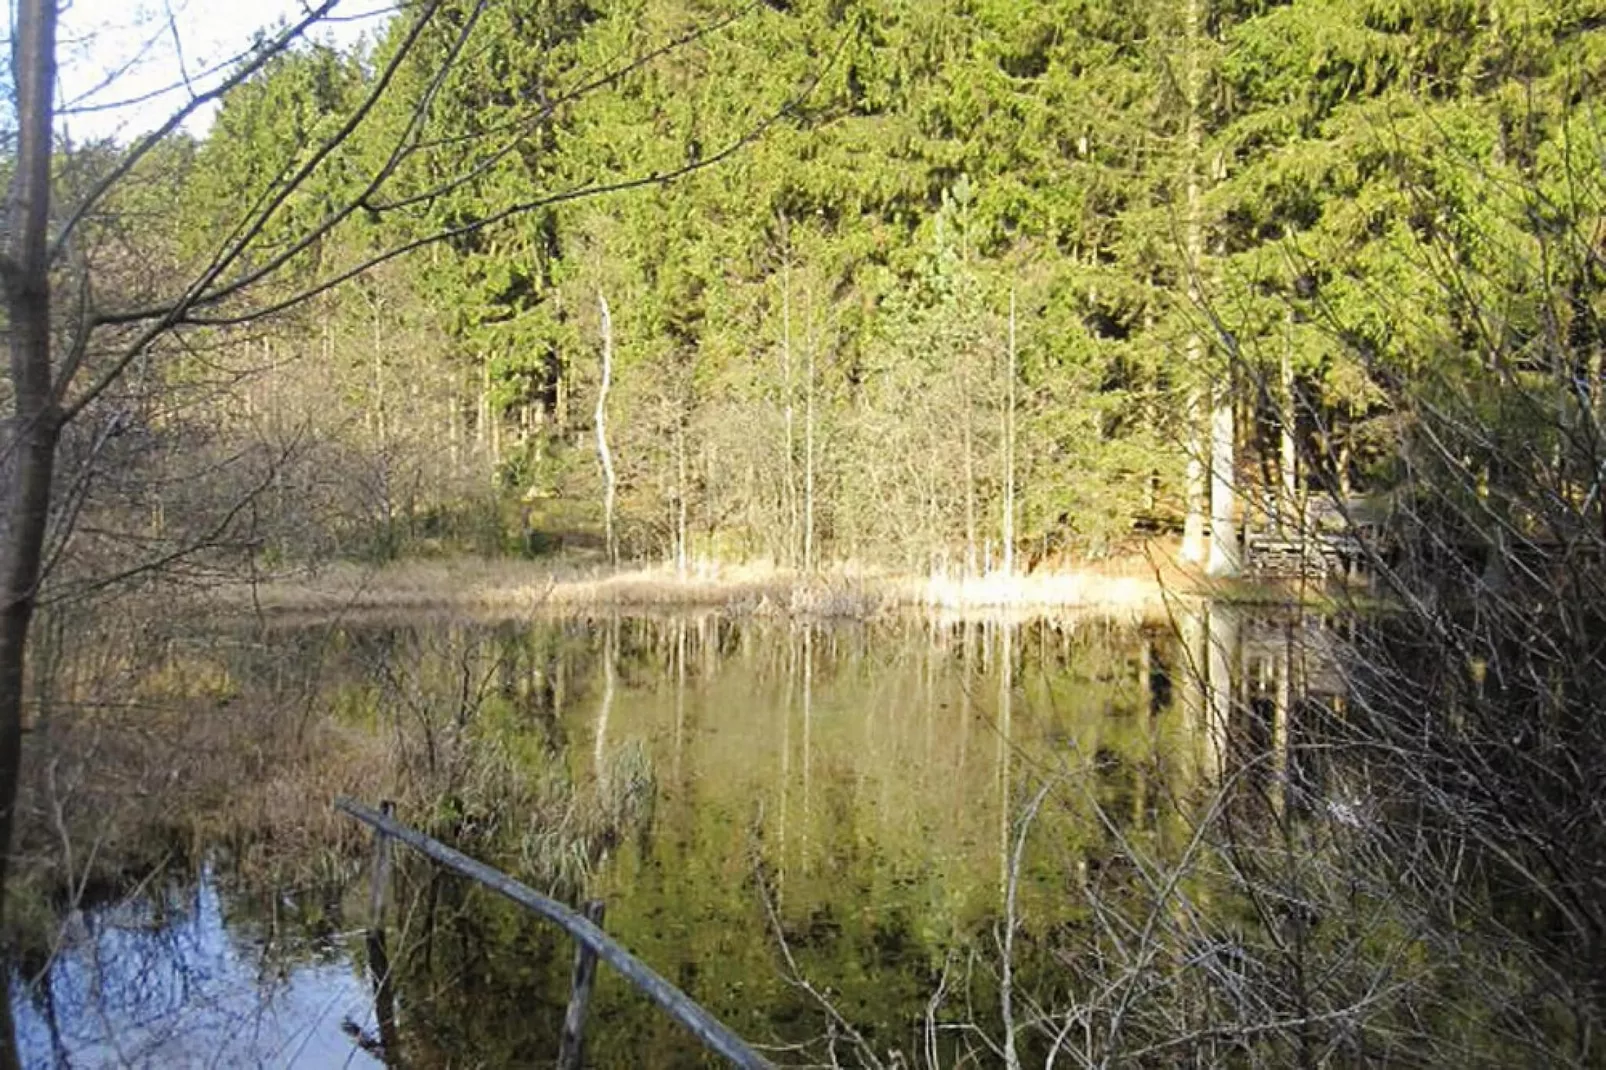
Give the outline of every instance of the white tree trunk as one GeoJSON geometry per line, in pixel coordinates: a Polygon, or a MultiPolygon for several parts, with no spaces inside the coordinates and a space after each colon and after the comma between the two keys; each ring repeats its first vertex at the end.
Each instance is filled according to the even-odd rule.
{"type": "MultiPolygon", "coordinates": [[[[1187,136],[1186,241],[1189,303],[1196,313],[1203,299],[1200,281],[1204,246],[1198,159],[1201,153],[1199,60],[1201,21],[1200,0],[1189,0],[1185,8],[1187,62],[1187,136]]],[[[1209,505],[1209,485],[1207,473],[1212,467],[1205,427],[1208,403],[1203,387],[1196,387],[1189,397],[1187,419],[1190,428],[1185,475],[1186,516],[1180,558],[1183,563],[1197,565],[1205,561],[1205,513],[1209,505]]],[[[1189,375],[1205,379],[1206,344],[1196,331],[1187,339],[1186,364],[1189,375]]]]}
{"type": "Polygon", "coordinates": [[[1211,465],[1210,552],[1206,570],[1208,575],[1215,577],[1229,577],[1237,575],[1241,569],[1235,514],[1236,497],[1234,440],[1235,428],[1232,390],[1229,382],[1220,389],[1211,418],[1211,465]]]}
{"type": "MultiPolygon", "coordinates": [[[[971,386],[968,375],[962,372],[961,389],[964,496],[965,548],[965,578],[977,575],[978,558],[974,450],[973,442],[971,386]]],[[[961,355],[962,368],[968,367],[968,356],[961,355]]]]}
{"type": "Polygon", "coordinates": [[[482,355],[480,373],[480,385],[477,401],[475,445],[482,457],[488,452],[489,444],[490,403],[489,398],[490,387],[489,358],[482,355]]]}
{"type": "Polygon", "coordinates": [[[803,535],[804,539],[803,568],[811,572],[815,566],[815,417],[816,410],[815,385],[815,344],[812,338],[807,353],[806,384],[804,516],[803,535]]]}
{"type": "Polygon", "coordinates": [[[677,417],[676,432],[677,471],[676,560],[677,576],[682,579],[686,578],[688,566],[687,480],[685,442],[685,413],[686,403],[683,398],[681,414],[677,417]]]}
{"type": "Polygon", "coordinates": [[[1004,501],[1001,536],[1002,548],[1002,572],[1007,577],[1012,577],[1014,572],[1016,494],[1015,477],[1015,436],[1017,363],[1016,308],[1016,295],[1013,287],[1010,293],[1009,306],[1006,392],[1003,433],[1005,454],[1004,501]]]}
{"type": "Polygon", "coordinates": [[[1279,463],[1282,488],[1282,501],[1278,510],[1279,521],[1286,532],[1298,528],[1299,509],[1297,475],[1297,462],[1295,388],[1292,364],[1292,338],[1290,325],[1290,337],[1284,349],[1281,365],[1281,384],[1280,453],[1279,463]]]}
{"type": "Polygon", "coordinates": [[[604,521],[606,552],[610,564],[618,564],[618,551],[615,523],[616,476],[606,436],[606,401],[611,382],[613,340],[611,316],[606,297],[599,292],[598,296],[601,328],[602,352],[601,380],[595,414],[596,444],[604,478],[604,521]]]}
{"type": "MultiPolygon", "coordinates": [[[[1190,430],[1186,447],[1187,453],[1185,475],[1186,513],[1183,538],[1179,558],[1184,564],[1201,565],[1206,558],[1206,539],[1205,511],[1208,505],[1209,487],[1207,475],[1209,442],[1202,431],[1205,418],[1202,397],[1197,394],[1189,399],[1187,418],[1190,430]]],[[[1201,349],[1191,339],[1188,348],[1188,365],[1195,368],[1202,362],[1201,349]]]]}
{"type": "Polygon", "coordinates": [[[787,537],[784,563],[788,567],[797,567],[799,522],[798,493],[795,466],[795,395],[793,379],[791,313],[791,249],[787,227],[786,247],[782,265],[782,302],[783,326],[782,349],[784,372],[783,392],[785,441],[784,448],[787,537]]]}

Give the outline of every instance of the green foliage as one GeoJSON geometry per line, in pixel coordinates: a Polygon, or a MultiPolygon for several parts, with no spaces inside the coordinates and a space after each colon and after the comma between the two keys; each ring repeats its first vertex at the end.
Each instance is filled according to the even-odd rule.
{"type": "MultiPolygon", "coordinates": [[[[416,130],[416,145],[361,211],[298,259],[310,277],[444,229],[452,239],[388,267],[380,283],[340,292],[321,313],[350,332],[324,350],[346,370],[345,403],[358,412],[401,411],[384,384],[428,382],[437,400],[413,441],[457,444],[426,498],[457,509],[467,483],[507,500],[599,498],[590,452],[598,371],[598,294],[612,305],[616,364],[609,414],[626,540],[638,553],[666,552],[677,540],[795,563],[810,515],[816,555],[923,566],[997,537],[1003,496],[1006,309],[1018,297],[1015,454],[1020,548],[1096,553],[1124,544],[1135,523],[1177,523],[1193,395],[1238,363],[1241,478],[1275,465],[1276,377],[1285,358],[1297,382],[1301,474],[1325,486],[1339,470],[1385,489],[1400,447],[1402,382],[1472,394],[1493,389],[1487,352],[1529,352],[1523,374],[1555,373],[1559,355],[1533,356],[1546,333],[1599,320],[1600,133],[1586,103],[1606,64],[1598,2],[1430,0],[1120,5],[1101,0],[948,4],[823,0],[737,11],[678,0],[523,0],[486,9],[459,52],[467,6],[433,28],[352,139],[325,159],[258,240],[257,261],[289,246],[416,130]],[[738,152],[669,184],[545,205],[481,230],[465,224],[570,191],[669,174],[752,137],[738,152]],[[356,340],[373,319],[398,328],[375,363],[356,340]],[[1188,364],[1197,337],[1208,340],[1204,365],[1188,364]]],[[[370,52],[346,57],[318,48],[287,54],[232,96],[194,158],[180,248],[201,256],[241,197],[268,197],[363,95],[410,23],[401,18],[370,52]]]]}

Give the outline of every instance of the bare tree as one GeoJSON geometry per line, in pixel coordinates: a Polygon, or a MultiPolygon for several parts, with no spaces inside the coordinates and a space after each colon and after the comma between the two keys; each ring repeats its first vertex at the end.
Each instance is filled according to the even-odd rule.
{"type": "MultiPolygon", "coordinates": [[[[214,88],[194,95],[159,127],[119,153],[84,190],[56,204],[59,151],[53,133],[57,79],[57,0],[18,0],[13,41],[17,133],[0,268],[8,316],[9,418],[0,441],[0,783],[0,893],[5,887],[23,761],[25,652],[42,585],[73,529],[76,496],[57,472],[67,428],[95,424],[89,445],[105,444],[127,421],[106,404],[129,375],[165,343],[185,344],[192,329],[243,326],[289,310],[416,249],[495,226],[542,207],[601,194],[659,185],[722,162],[756,139],[812,89],[812,83],[718,148],[674,169],[594,178],[486,209],[483,214],[373,250],[355,262],[321,266],[312,254],[348,221],[400,210],[465,186],[515,150],[529,128],[573,100],[605,88],[669,51],[756,10],[755,3],[578,79],[560,93],[531,102],[525,120],[481,134],[475,152],[460,151],[456,169],[422,191],[391,189],[404,164],[433,150],[425,128],[445,80],[467,47],[486,5],[480,1],[446,13],[442,0],[425,0],[399,14],[398,33],[355,103],[242,208],[200,267],[147,300],[103,305],[94,269],[76,246],[91,221],[189,117],[255,77],[329,15],[338,0],[324,0],[292,25],[261,41],[214,88]],[[288,240],[268,238],[294,197],[398,89],[398,74],[419,55],[426,38],[437,48],[425,84],[404,102],[406,120],[376,164],[342,199],[288,240]]],[[[0,1070],[17,1064],[9,1028],[0,1031],[0,1070]]],[[[142,574],[183,555],[180,550],[137,565],[142,574]]],[[[224,518],[225,526],[238,521],[243,504],[224,518]]]]}
{"type": "MultiPolygon", "coordinates": [[[[41,577],[56,458],[63,417],[58,386],[53,380],[50,227],[53,105],[57,15],[53,0],[27,0],[19,5],[14,53],[19,125],[16,168],[8,198],[6,248],[0,267],[9,318],[9,349],[13,412],[0,452],[5,478],[5,519],[0,522],[0,921],[4,918],[3,897],[12,834],[16,787],[21,768],[24,656],[41,577]]],[[[9,1000],[0,1048],[0,1066],[16,1066],[17,1058],[10,1036],[9,1000]]]]}

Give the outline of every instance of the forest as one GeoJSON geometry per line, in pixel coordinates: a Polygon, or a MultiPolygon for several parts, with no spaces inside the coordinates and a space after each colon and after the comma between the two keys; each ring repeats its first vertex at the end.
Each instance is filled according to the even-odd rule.
{"type": "MultiPolygon", "coordinates": [[[[1045,652],[1058,627],[1031,658],[1092,695],[1128,674],[1145,696],[1068,702],[1062,680],[1033,680],[1008,620],[896,640],[963,659],[954,704],[996,689],[1007,916],[959,921],[1001,962],[1002,1018],[973,1025],[1003,1039],[928,1051],[921,1066],[1133,1059],[1138,1064],[1600,1065],[1606,1013],[1606,725],[1596,699],[1606,675],[1606,128],[1606,0],[402,0],[348,48],[312,35],[346,9],[329,0],[260,37],[159,128],[75,140],[71,106],[55,111],[56,2],[18,0],[0,122],[7,371],[0,396],[0,939],[16,962],[55,961],[37,921],[94,887],[136,886],[162,850],[83,854],[87,823],[137,797],[199,873],[204,835],[177,827],[148,769],[170,768],[196,812],[269,792],[280,765],[311,783],[287,792],[327,805],[329,786],[385,792],[437,833],[510,808],[574,816],[597,793],[557,887],[577,895],[628,834],[653,771],[614,775],[604,744],[615,693],[650,677],[674,688],[674,768],[682,761],[688,629],[573,616],[582,635],[364,634],[338,613],[278,655],[262,592],[336,571],[470,561],[481,571],[763,568],[786,576],[1037,577],[1140,563],[1169,630],[1091,644],[1102,675],[1045,652]],[[1046,757],[1011,780],[1009,720],[1029,690],[1048,736],[1066,708],[1094,721],[1117,707],[1228,725],[1273,757],[1203,767],[1129,728],[1075,756],[1093,789],[1046,757]],[[1081,883],[1090,915],[1019,923],[1042,988],[1032,1025],[1009,1002],[1017,882],[1081,883]],[[1064,795],[1066,829],[1143,827],[1099,868],[1027,850],[1032,821],[1064,795]],[[1316,538],[1352,551],[1357,583],[1265,582],[1254,548],[1316,538]],[[1153,978],[1199,964],[1201,944],[1265,956],[1263,973],[1226,965],[1145,1018],[1153,978]],[[568,743],[580,682],[564,707],[563,673],[596,680],[595,762],[568,743]],[[249,774],[155,757],[196,743],[198,723],[249,774]],[[350,733],[388,726],[385,760],[337,768],[350,733]],[[1335,782],[1363,785],[1387,820],[1359,821],[1324,795],[1335,782]],[[1235,604],[1315,607],[1319,624],[1239,620],[1235,604]],[[255,616],[254,642],[196,630],[213,613],[255,616]],[[344,690],[320,674],[349,660],[381,681],[344,690]],[[510,727],[527,705],[546,728],[541,748],[510,727]],[[72,768],[82,794],[61,804],[57,771],[72,768]],[[1261,631],[1278,631],[1283,654],[1254,654],[1261,631]],[[1297,785],[1300,747],[1325,773],[1297,785]]],[[[789,638],[695,625],[709,686],[727,659],[785,712],[785,777],[793,775],[793,705],[805,704],[801,765],[809,778],[815,663],[852,676],[869,657],[793,597],[789,638]]],[[[324,876],[361,866],[356,834],[294,817],[324,876]]],[[[505,864],[532,851],[489,833],[480,845],[505,864]]],[[[934,703],[932,662],[899,685],[934,703]]],[[[886,1037],[870,1029],[853,1042],[863,1066],[886,1037]]],[[[776,932],[820,933],[779,910],[776,932]]],[[[0,1069],[27,1063],[0,1034],[0,1069]]]]}
{"type": "MultiPolygon", "coordinates": [[[[119,178],[76,226],[99,346],[117,347],[233,239],[232,261],[139,356],[162,389],[141,391],[125,376],[102,406],[129,419],[119,471],[150,465],[136,510],[146,543],[251,542],[280,560],[458,551],[534,553],[601,542],[605,492],[595,444],[603,410],[617,496],[617,548],[626,558],[771,561],[794,569],[845,561],[957,573],[1094,560],[1190,522],[1194,557],[1211,503],[1223,534],[1302,515],[1310,497],[1370,495],[1379,513],[1444,460],[1413,437],[1412,412],[1430,397],[1489,411],[1492,434],[1567,453],[1560,435],[1599,382],[1600,131],[1589,101],[1602,62],[1601,11],[1589,3],[757,4],[729,11],[676,3],[446,5],[419,24],[399,14],[377,40],[344,54],[311,45],[277,53],[227,96],[207,136],[166,138],[126,169],[121,145],[75,145],[56,165],[62,201],[119,178]],[[601,301],[611,307],[612,389],[600,407],[601,301]],[[1503,381],[1544,406],[1502,405],[1503,381]],[[263,207],[239,232],[241,203],[263,207]]],[[[1592,474],[1571,464],[1556,475],[1586,492],[1592,474]]]]}

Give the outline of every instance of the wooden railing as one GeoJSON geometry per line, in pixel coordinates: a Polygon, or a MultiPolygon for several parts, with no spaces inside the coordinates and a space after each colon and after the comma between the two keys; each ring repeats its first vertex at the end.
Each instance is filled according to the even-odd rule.
{"type": "MultiPolygon", "coordinates": [[[[770,1070],[771,1064],[713,1015],[615,941],[591,919],[563,904],[539,893],[495,869],[394,820],[387,806],[379,812],[347,799],[337,799],[336,809],[376,829],[374,903],[382,903],[382,890],[388,859],[388,841],[392,839],[407,845],[442,866],[471,879],[557,924],[572,936],[579,946],[573,992],[565,1023],[563,1057],[573,1066],[579,1066],[579,1043],[594,964],[587,961],[590,956],[606,961],[709,1049],[745,1070],[770,1070]]],[[[597,921],[601,918],[600,904],[596,909],[597,921]]]]}

